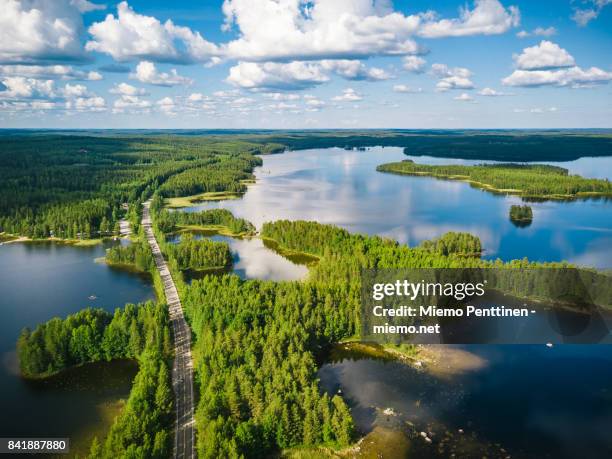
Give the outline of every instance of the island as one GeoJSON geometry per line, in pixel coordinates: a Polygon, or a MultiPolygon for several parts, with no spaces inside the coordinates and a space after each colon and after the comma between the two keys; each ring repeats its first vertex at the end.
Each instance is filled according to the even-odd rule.
{"type": "Polygon", "coordinates": [[[533,219],[533,215],[532,208],[527,205],[512,205],[509,212],[509,217],[512,223],[517,226],[522,227],[527,226],[531,224],[533,219]]]}
{"type": "Polygon", "coordinates": [[[576,175],[570,175],[567,169],[557,166],[537,164],[507,163],[469,165],[430,165],[418,164],[411,160],[405,160],[400,162],[383,164],[377,167],[377,171],[405,175],[434,177],[440,179],[464,181],[475,187],[494,193],[511,194],[532,198],[568,200],[579,198],[599,196],[612,196],[612,183],[606,180],[587,178],[576,175]]]}

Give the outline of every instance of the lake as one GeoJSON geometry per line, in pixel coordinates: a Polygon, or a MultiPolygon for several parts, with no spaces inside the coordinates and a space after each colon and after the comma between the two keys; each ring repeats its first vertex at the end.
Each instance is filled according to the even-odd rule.
{"type": "MultiPolygon", "coordinates": [[[[467,345],[442,348],[448,354],[459,348],[483,364],[452,376],[432,374],[397,361],[379,360],[362,354],[333,351],[319,371],[322,388],[331,393],[341,393],[349,405],[362,435],[381,427],[404,433],[409,439],[412,458],[456,457],[612,458],[612,345],[467,345]],[[432,442],[425,442],[422,431],[432,442]],[[392,415],[383,414],[389,408],[392,415]]],[[[525,257],[539,261],[568,260],[575,263],[602,268],[612,268],[612,201],[601,199],[532,203],[534,218],[532,225],[520,228],[508,221],[509,206],[522,202],[518,197],[491,194],[459,182],[376,173],[377,164],[408,159],[430,164],[459,164],[482,163],[452,159],[405,156],[400,148],[372,148],[365,151],[330,149],[299,151],[264,157],[264,165],[256,170],[257,181],[240,200],[205,203],[185,210],[189,211],[221,207],[260,226],[264,222],[279,219],[303,219],[338,225],[350,231],[387,236],[412,246],[450,231],[467,231],[478,235],[484,244],[486,258],[516,259],[525,257]]],[[[612,158],[584,158],[566,163],[554,163],[584,176],[611,179],[612,158]]],[[[503,334],[543,333],[550,341],[558,338],[543,320],[527,325],[517,320],[503,334]]]]}
{"type": "MultiPolygon", "coordinates": [[[[232,253],[233,263],[233,272],[243,279],[253,279],[281,281],[286,280],[299,280],[305,278],[308,273],[308,268],[303,264],[296,263],[284,257],[265,245],[264,241],[258,238],[234,238],[217,234],[213,232],[200,232],[194,231],[192,233],[196,239],[207,237],[214,241],[227,243],[232,253]]],[[[180,241],[180,233],[167,238],[169,242],[176,243],[180,241]]]]}
{"type": "MultiPolygon", "coordinates": [[[[365,151],[333,149],[295,151],[264,157],[264,165],[256,169],[257,184],[250,185],[242,199],[205,203],[185,209],[189,211],[213,208],[225,208],[261,227],[262,222],[280,219],[311,220],[338,225],[350,231],[386,236],[410,245],[439,236],[449,231],[466,231],[480,236],[485,250],[484,258],[507,260],[526,257],[536,261],[554,261],[567,260],[581,265],[607,267],[612,259],[612,200],[592,199],[567,202],[552,201],[532,203],[533,223],[527,227],[517,227],[508,218],[510,205],[522,203],[520,197],[497,195],[473,188],[466,183],[438,180],[433,178],[401,176],[376,172],[376,165],[410,158],[423,163],[474,163],[466,161],[425,157],[407,157],[400,148],[369,148],[365,151]]],[[[574,162],[558,163],[572,172],[587,176],[610,178],[612,174],[612,158],[583,158],[574,162]]]]}
{"type": "Polygon", "coordinates": [[[47,242],[30,243],[13,243],[0,246],[0,309],[2,316],[0,323],[0,404],[2,411],[0,418],[0,430],[4,436],[48,436],[71,437],[71,451],[87,451],[92,435],[105,435],[113,419],[118,413],[121,406],[120,400],[127,398],[138,366],[132,362],[101,363],[72,369],[46,381],[26,381],[19,377],[15,351],[16,341],[22,328],[35,326],[56,316],[63,317],[89,306],[100,307],[110,311],[129,302],[137,303],[155,297],[151,282],[145,277],[111,268],[94,260],[105,255],[105,250],[113,241],[86,248],[47,242]]]}

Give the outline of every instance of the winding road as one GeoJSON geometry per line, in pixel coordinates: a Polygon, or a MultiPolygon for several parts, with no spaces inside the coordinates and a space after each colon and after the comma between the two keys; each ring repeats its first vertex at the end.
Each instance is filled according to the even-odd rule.
{"type": "Polygon", "coordinates": [[[154,234],[150,214],[150,201],[143,203],[142,223],[147,241],[151,247],[157,269],[162,281],[174,336],[174,348],[175,354],[172,373],[172,382],[175,396],[176,418],[174,453],[174,458],[195,458],[194,441],[194,402],[193,379],[193,366],[191,354],[191,331],[185,319],[177,290],[165,260],[164,259],[154,234]]]}

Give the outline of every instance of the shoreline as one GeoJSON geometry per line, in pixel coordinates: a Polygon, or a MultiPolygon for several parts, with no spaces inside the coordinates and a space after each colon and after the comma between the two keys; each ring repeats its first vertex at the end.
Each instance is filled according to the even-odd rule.
{"type": "Polygon", "coordinates": [[[580,192],[570,195],[558,194],[536,195],[530,194],[525,194],[524,190],[516,189],[500,189],[496,188],[492,185],[470,179],[469,176],[461,175],[454,175],[438,174],[423,172],[411,172],[395,170],[382,170],[377,168],[378,172],[409,176],[428,177],[443,180],[464,182],[469,184],[475,188],[490,192],[495,194],[499,194],[519,196],[523,198],[532,199],[540,199],[558,201],[572,201],[582,199],[586,199],[594,197],[607,197],[612,198],[612,194],[603,192],[580,192]]]}

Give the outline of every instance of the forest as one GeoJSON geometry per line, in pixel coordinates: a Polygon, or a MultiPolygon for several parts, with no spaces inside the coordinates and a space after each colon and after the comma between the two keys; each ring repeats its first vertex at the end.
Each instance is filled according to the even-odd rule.
{"type": "Polygon", "coordinates": [[[139,366],[126,406],[114,421],[106,438],[101,441],[95,437],[91,447],[90,458],[101,459],[113,459],[119,457],[168,458],[172,449],[173,398],[168,364],[172,354],[168,312],[165,304],[148,302],[140,305],[127,304],[123,309],[116,309],[113,314],[100,309],[85,309],[69,316],[63,320],[55,318],[38,326],[33,330],[24,329],[18,340],[17,348],[22,374],[28,377],[40,378],[58,372],[71,366],[104,360],[125,359],[136,359],[139,366]]]}
{"type": "Polygon", "coordinates": [[[527,205],[512,205],[509,212],[509,218],[514,222],[531,222],[533,219],[533,215],[532,208],[527,205]]]}
{"type": "Polygon", "coordinates": [[[443,179],[469,181],[471,185],[490,191],[517,194],[525,197],[546,198],[573,198],[592,195],[612,196],[612,184],[607,180],[586,178],[576,175],[569,175],[567,170],[556,166],[519,164],[512,163],[502,164],[484,164],[472,166],[458,165],[424,165],[415,163],[411,160],[405,160],[400,162],[384,164],[377,167],[377,171],[408,175],[429,176],[443,179]]]}
{"type": "Polygon", "coordinates": [[[223,242],[218,242],[205,238],[197,240],[189,233],[182,233],[180,240],[177,244],[164,244],[164,252],[168,258],[174,261],[178,269],[182,271],[190,270],[197,271],[224,268],[231,266],[232,262],[232,257],[228,243],[223,242]]]}
{"type": "Polygon", "coordinates": [[[0,152],[0,232],[38,238],[86,239],[109,236],[118,230],[118,220],[126,214],[124,203],[130,204],[132,223],[137,223],[137,210],[143,197],[148,197],[159,188],[167,196],[176,196],[184,193],[191,194],[201,191],[244,191],[241,180],[252,178],[252,169],[261,163],[261,159],[252,155],[276,150],[280,146],[237,140],[231,137],[204,137],[132,136],[120,137],[48,135],[2,136],[0,152]]]}
{"type": "Polygon", "coordinates": [[[109,248],[106,253],[106,262],[111,265],[128,266],[142,272],[150,272],[155,269],[154,260],[149,247],[146,242],[139,240],[126,245],[119,245],[109,248]]]}

